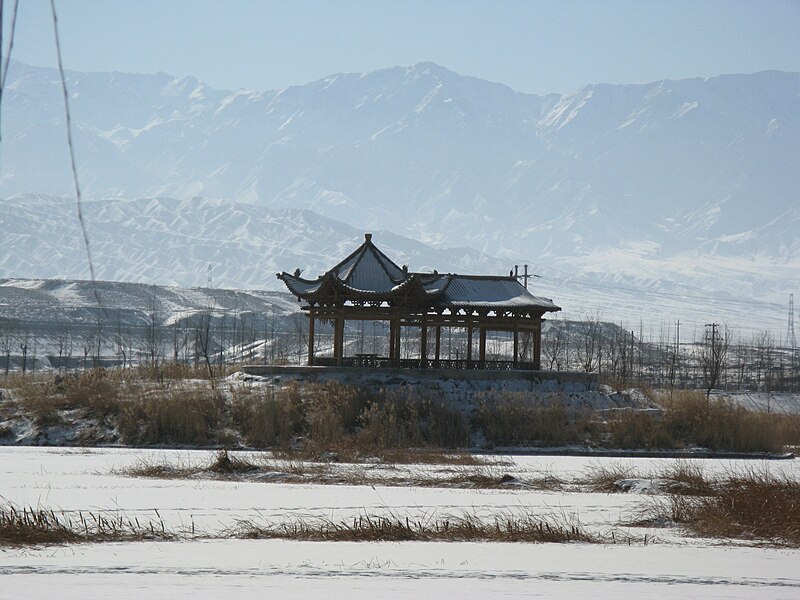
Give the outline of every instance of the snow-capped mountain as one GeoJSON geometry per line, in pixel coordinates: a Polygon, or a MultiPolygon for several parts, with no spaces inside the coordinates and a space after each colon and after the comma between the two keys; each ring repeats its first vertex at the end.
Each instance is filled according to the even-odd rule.
{"type": "MultiPolygon", "coordinates": [[[[99,277],[192,285],[204,280],[203,264],[217,263],[223,285],[262,287],[262,274],[296,267],[316,269],[367,230],[387,230],[384,244],[418,268],[505,272],[509,264],[529,262],[552,281],[581,281],[599,285],[627,285],[673,295],[690,285],[748,303],[753,297],[783,302],[800,274],[800,168],[800,73],[773,72],[633,85],[589,85],[569,95],[528,96],[499,84],[459,75],[430,62],[360,74],[337,74],[306,85],[268,92],[215,90],[192,78],[112,73],[68,73],[80,172],[99,277]]],[[[57,71],[12,63],[4,100],[0,168],[0,196],[28,193],[68,196],[72,188],[57,71]]],[[[19,196],[3,202],[0,276],[86,276],[81,253],[58,237],[75,228],[74,209],[58,200],[19,196]]]]}
{"type": "MultiPolygon", "coordinates": [[[[286,290],[274,275],[280,271],[301,268],[312,278],[322,273],[349,253],[363,241],[363,231],[304,209],[265,209],[250,203],[194,198],[184,199],[151,198],[128,201],[116,199],[84,202],[82,210],[85,220],[97,279],[193,286],[207,285],[209,265],[214,287],[286,290]]],[[[0,273],[24,273],[30,278],[89,277],[87,257],[74,199],[60,197],[19,195],[3,202],[0,226],[4,232],[0,240],[0,273]]],[[[375,241],[400,264],[410,264],[414,270],[439,270],[458,272],[507,272],[507,264],[468,248],[441,250],[386,231],[374,230],[375,241]]]]}

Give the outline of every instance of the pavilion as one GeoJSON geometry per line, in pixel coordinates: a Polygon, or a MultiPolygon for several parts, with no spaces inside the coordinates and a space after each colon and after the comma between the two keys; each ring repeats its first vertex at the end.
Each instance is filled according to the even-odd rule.
{"type": "Polygon", "coordinates": [[[552,300],[532,295],[514,276],[487,276],[410,272],[406,266],[400,267],[375,246],[368,232],[364,241],[354,252],[316,279],[303,279],[299,270],[292,274],[283,272],[276,275],[299,300],[309,319],[308,338],[308,366],[345,366],[471,369],[540,370],[542,316],[546,313],[561,310],[552,300]],[[386,321],[389,325],[388,356],[363,353],[345,357],[345,324],[349,321],[386,321]],[[508,332],[513,339],[512,360],[487,360],[487,332],[508,332]],[[442,359],[442,331],[446,328],[456,328],[466,331],[466,350],[458,359],[442,359]],[[315,326],[317,322],[333,324],[333,356],[315,356],[315,326]],[[401,337],[403,328],[417,328],[419,343],[415,358],[401,358],[401,337]],[[476,334],[479,341],[476,354],[473,347],[476,334]]]}

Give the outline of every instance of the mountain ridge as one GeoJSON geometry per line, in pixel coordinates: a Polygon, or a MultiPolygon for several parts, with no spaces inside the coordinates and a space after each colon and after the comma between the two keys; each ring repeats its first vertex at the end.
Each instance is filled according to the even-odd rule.
{"type": "MultiPolygon", "coordinates": [[[[215,90],[193,77],[68,72],[81,183],[88,201],[120,203],[141,198],[169,197],[181,200],[202,196],[230,206],[232,216],[248,204],[257,210],[304,209],[347,227],[332,227],[345,239],[368,230],[386,230],[431,247],[425,267],[434,260],[472,270],[499,270],[501,265],[528,262],[540,271],[567,273],[577,279],[668,289],[688,285],[719,293],[778,301],[791,291],[800,263],[800,212],[795,207],[800,178],[794,163],[800,154],[800,74],[778,71],[632,84],[589,84],[571,93],[540,96],[518,92],[505,85],[464,76],[429,62],[359,74],[337,74],[280,90],[215,90]],[[461,261],[448,248],[472,248],[474,254],[461,261]]],[[[72,193],[56,72],[13,62],[7,86],[0,196],[34,192],[58,196],[72,193]]],[[[29,276],[36,265],[29,257],[56,252],[31,229],[25,235],[33,246],[4,258],[0,275],[29,276]]],[[[287,232],[308,227],[307,218],[296,214],[282,225],[287,232]]],[[[147,266],[107,274],[122,279],[148,274],[147,266]]],[[[208,239],[225,240],[226,230],[205,228],[208,239]]],[[[313,252],[312,265],[324,263],[322,245],[313,252]]],[[[247,276],[236,276],[229,285],[251,285],[247,276]]],[[[4,215],[6,232],[19,226],[4,215]]],[[[64,266],[62,275],[75,276],[74,267],[64,266]]],[[[153,260],[166,273],[168,260],[153,260]]],[[[409,241],[395,247],[402,254],[409,241]]]]}

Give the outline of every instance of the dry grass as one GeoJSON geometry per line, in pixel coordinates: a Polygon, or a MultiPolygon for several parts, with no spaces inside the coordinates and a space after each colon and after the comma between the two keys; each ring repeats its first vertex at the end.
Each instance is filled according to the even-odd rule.
{"type": "Polygon", "coordinates": [[[702,392],[677,390],[657,398],[665,409],[660,412],[629,410],[620,410],[607,414],[601,430],[604,434],[596,440],[610,447],[630,449],[677,449],[691,447],[700,447],[715,451],[780,453],[788,445],[796,444],[800,439],[800,415],[787,415],[748,411],[723,399],[709,399],[702,392]]]}
{"type": "Polygon", "coordinates": [[[795,547],[800,546],[800,482],[784,477],[772,474],[765,470],[752,470],[744,473],[731,475],[710,495],[700,497],[684,503],[678,521],[686,525],[696,534],[701,536],[761,540],[795,547]]]}
{"type": "Polygon", "coordinates": [[[659,472],[657,477],[668,482],[665,487],[668,492],[674,495],[680,495],[701,496],[710,494],[714,491],[715,481],[706,475],[701,464],[697,462],[692,462],[684,460],[680,460],[673,463],[659,472]]]}
{"type": "Polygon", "coordinates": [[[142,395],[125,403],[119,417],[118,428],[124,442],[133,446],[154,445],[181,445],[190,446],[220,443],[220,434],[225,413],[225,399],[213,389],[197,387],[199,388],[168,388],[155,393],[142,395]]]}
{"type": "Polygon", "coordinates": [[[272,449],[273,456],[294,461],[351,463],[356,464],[379,464],[406,465],[415,464],[468,466],[501,465],[512,464],[508,457],[475,454],[463,451],[451,451],[433,448],[373,448],[360,444],[342,444],[320,447],[309,443],[295,449],[272,449]]]}
{"type": "Polygon", "coordinates": [[[620,463],[611,463],[607,465],[599,463],[593,463],[588,466],[584,475],[578,482],[593,492],[604,492],[608,493],[622,491],[616,484],[619,480],[641,478],[643,477],[635,471],[634,467],[620,463]]]}
{"type": "Polygon", "coordinates": [[[506,395],[497,400],[482,402],[472,420],[473,428],[482,432],[489,446],[559,446],[583,441],[592,434],[590,422],[583,413],[572,414],[563,406],[557,403],[547,405],[539,403],[533,403],[525,399],[506,395]]]}
{"type": "Polygon", "coordinates": [[[663,424],[669,436],[677,440],[679,445],[694,445],[716,450],[751,452],[781,452],[786,445],[796,443],[800,438],[800,415],[781,415],[749,411],[722,399],[708,399],[702,392],[673,392],[661,400],[666,408],[663,424]]]}
{"type": "Polygon", "coordinates": [[[160,518],[157,524],[151,521],[142,526],[136,521],[94,513],[80,513],[75,517],[49,510],[28,508],[18,509],[13,506],[0,507],[0,546],[21,546],[47,544],[61,544],[87,542],[155,540],[175,539],[175,534],[168,532],[160,518]]]}
{"type": "Polygon", "coordinates": [[[497,515],[488,520],[483,520],[474,515],[466,514],[459,516],[448,516],[431,519],[411,519],[406,517],[375,515],[361,515],[349,521],[318,520],[310,523],[301,520],[273,525],[263,525],[247,520],[240,521],[229,533],[231,537],[250,539],[285,539],[311,541],[381,542],[420,541],[473,542],[480,541],[537,543],[600,542],[599,537],[589,534],[577,523],[560,522],[554,518],[541,518],[528,515],[497,515]]]}
{"type": "Polygon", "coordinates": [[[381,541],[447,541],[451,542],[482,541],[536,543],[596,543],[609,541],[587,532],[576,520],[554,516],[542,517],[525,514],[496,514],[486,519],[470,514],[432,518],[413,518],[394,515],[360,515],[348,521],[335,521],[327,519],[298,520],[273,524],[263,524],[243,518],[232,527],[213,533],[195,534],[194,527],[176,532],[168,530],[161,519],[143,524],[123,517],[89,513],[72,516],[42,509],[19,509],[7,507],[0,509],[0,547],[7,546],[51,545],[55,544],[196,539],[282,539],[304,541],[341,541],[358,542],[381,541]]]}
{"type": "Polygon", "coordinates": [[[210,446],[245,447],[285,452],[303,459],[337,455],[341,461],[357,462],[376,455],[386,462],[425,462],[424,453],[443,449],[455,454],[472,445],[471,440],[483,438],[487,447],[586,445],[600,447],[670,450],[699,447],[715,451],[754,452],[781,452],[786,446],[800,445],[800,416],[756,413],[695,392],[677,391],[658,398],[665,408],[661,411],[624,410],[597,412],[568,409],[555,398],[548,402],[521,394],[492,393],[468,419],[460,406],[448,404],[412,389],[402,393],[371,390],[330,382],[322,384],[294,384],[278,389],[202,381],[203,369],[164,364],[155,375],[145,368],[108,370],[98,369],[68,376],[8,377],[19,414],[32,418],[40,428],[67,426],[79,420],[93,420],[99,433],[75,438],[74,443],[115,442],[137,446],[210,446]],[[412,448],[418,456],[404,456],[412,448]]]}
{"type": "Polygon", "coordinates": [[[381,470],[380,465],[338,464],[279,459],[264,457],[256,459],[231,456],[227,450],[221,450],[206,463],[194,464],[172,464],[141,460],[131,467],[119,472],[125,476],[165,479],[188,479],[200,477],[208,477],[221,480],[300,484],[364,486],[368,485],[473,489],[497,489],[515,487],[544,490],[562,489],[566,482],[546,472],[532,479],[519,480],[502,469],[504,463],[483,463],[464,465],[444,463],[451,468],[444,471],[408,470],[397,472],[392,464],[387,470],[381,470]]]}
{"type": "Polygon", "coordinates": [[[691,534],[702,537],[736,539],[792,547],[800,547],[800,482],[783,475],[775,475],[764,469],[752,469],[730,474],[713,482],[706,481],[701,495],[690,495],[679,492],[674,492],[665,497],[655,498],[633,525],[643,525],[647,526],[676,524],[685,527],[691,534]]]}
{"type": "Polygon", "coordinates": [[[583,476],[577,479],[576,484],[593,492],[601,492],[610,493],[627,491],[626,487],[618,483],[623,480],[647,480],[658,483],[655,489],[671,495],[678,495],[697,496],[709,494],[714,490],[715,481],[707,477],[700,463],[686,460],[677,460],[653,472],[643,473],[636,470],[632,465],[618,462],[606,464],[594,463],[588,466],[583,476]]]}

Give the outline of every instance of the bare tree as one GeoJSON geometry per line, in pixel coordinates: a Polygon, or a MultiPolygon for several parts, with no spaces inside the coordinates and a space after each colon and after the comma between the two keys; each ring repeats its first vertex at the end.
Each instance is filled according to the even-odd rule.
{"type": "Polygon", "coordinates": [[[152,368],[157,368],[161,353],[162,345],[162,332],[157,305],[155,290],[154,285],[144,334],[144,351],[146,363],[152,368]]]}
{"type": "Polygon", "coordinates": [[[559,321],[550,321],[550,325],[544,337],[541,350],[549,364],[549,370],[561,370],[566,356],[567,338],[566,329],[563,323],[559,321]]]}
{"type": "Polygon", "coordinates": [[[4,366],[5,375],[8,375],[11,364],[11,350],[14,343],[15,337],[14,335],[15,327],[13,322],[9,320],[2,320],[0,323],[0,347],[5,355],[5,368],[4,366]]]}
{"type": "Polygon", "coordinates": [[[125,369],[127,365],[128,356],[127,356],[125,343],[126,341],[126,337],[123,333],[120,317],[118,313],[117,317],[116,328],[114,335],[114,340],[117,350],[117,355],[122,357],[122,368],[125,369]]]}
{"type": "Polygon", "coordinates": [[[304,314],[300,313],[293,313],[291,316],[291,322],[293,331],[296,337],[296,341],[298,360],[298,364],[303,364],[303,350],[307,347],[308,339],[308,320],[304,314]]]}
{"type": "Polygon", "coordinates": [[[775,344],[774,339],[769,331],[764,331],[754,337],[753,343],[755,350],[755,358],[756,384],[758,389],[765,387],[768,392],[771,387],[771,380],[775,357],[775,344]]]}
{"type": "Polygon", "coordinates": [[[201,356],[206,366],[210,379],[213,381],[214,376],[211,361],[211,334],[211,315],[203,313],[195,323],[195,350],[196,356],[201,356]]]}
{"type": "Polygon", "coordinates": [[[717,386],[727,365],[731,334],[727,325],[720,326],[714,322],[706,326],[706,332],[700,349],[700,365],[702,369],[706,392],[708,398],[712,389],[717,386]]]}
{"type": "Polygon", "coordinates": [[[66,357],[72,356],[72,338],[69,330],[66,326],[62,329],[59,330],[56,335],[56,347],[58,351],[59,363],[59,372],[63,370],[66,357]]]}
{"type": "Polygon", "coordinates": [[[101,317],[100,311],[98,311],[92,335],[93,365],[96,369],[100,364],[103,336],[103,323],[101,317]]]}
{"type": "Polygon", "coordinates": [[[591,372],[596,370],[598,366],[598,358],[601,354],[602,340],[601,336],[602,324],[599,313],[592,315],[584,315],[581,321],[582,331],[576,336],[575,343],[575,347],[576,353],[581,369],[587,372],[591,372]]]}
{"type": "Polygon", "coordinates": [[[27,356],[29,348],[29,339],[30,335],[27,329],[21,334],[19,345],[21,351],[22,363],[22,375],[24,376],[26,372],[27,366],[27,356]]]}

